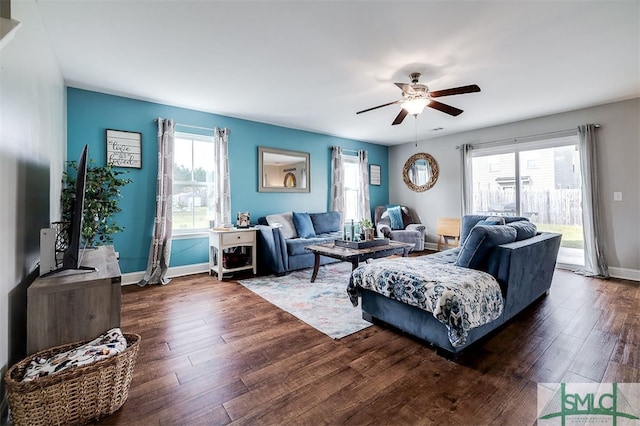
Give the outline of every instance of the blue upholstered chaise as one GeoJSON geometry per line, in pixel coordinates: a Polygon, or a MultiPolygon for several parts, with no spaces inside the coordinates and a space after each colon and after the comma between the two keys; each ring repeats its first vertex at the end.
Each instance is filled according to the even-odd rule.
{"type": "MultiPolygon", "coordinates": [[[[469,330],[464,344],[453,346],[450,340],[447,327],[440,321],[432,313],[364,288],[359,287],[357,282],[353,282],[360,268],[374,267],[371,265],[362,265],[353,272],[350,284],[350,292],[356,289],[356,294],[361,297],[361,306],[363,318],[371,322],[380,322],[388,324],[418,338],[429,342],[447,354],[454,356],[475,342],[502,325],[540,297],[549,291],[562,235],[554,233],[541,233],[533,231],[534,236],[505,244],[499,244],[488,249],[485,253],[481,254],[474,245],[472,239],[478,240],[478,235],[487,242],[485,236],[493,233],[499,236],[503,228],[482,225],[472,232],[478,222],[487,220],[487,216],[469,215],[463,218],[461,228],[461,246],[453,249],[426,256],[424,261],[453,265],[457,262],[466,262],[475,269],[489,273],[497,282],[504,301],[502,312],[498,318],[488,323],[469,330]]],[[[504,217],[505,221],[516,228],[519,238],[521,229],[527,228],[528,219],[519,217],[504,217]]],[[[418,262],[421,258],[410,259],[418,262]]]]}

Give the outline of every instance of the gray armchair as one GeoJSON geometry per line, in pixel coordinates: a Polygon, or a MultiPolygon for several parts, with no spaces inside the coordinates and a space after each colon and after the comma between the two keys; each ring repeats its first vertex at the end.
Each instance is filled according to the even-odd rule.
{"type": "Polygon", "coordinates": [[[426,226],[415,221],[407,206],[400,206],[402,221],[402,228],[393,229],[389,215],[385,206],[377,206],[374,213],[376,230],[377,236],[387,238],[391,240],[409,243],[414,243],[414,247],[412,251],[424,251],[424,242],[427,231],[426,226]]]}

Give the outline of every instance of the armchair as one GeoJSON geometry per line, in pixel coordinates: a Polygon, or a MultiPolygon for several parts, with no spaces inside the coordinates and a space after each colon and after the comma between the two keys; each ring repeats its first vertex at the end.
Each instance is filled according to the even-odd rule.
{"type": "Polygon", "coordinates": [[[414,243],[414,247],[412,251],[424,251],[424,242],[427,231],[426,226],[416,222],[406,206],[389,206],[389,209],[385,206],[377,206],[374,212],[376,231],[377,236],[408,243],[414,243]],[[393,221],[392,227],[392,215],[396,215],[393,221]],[[400,215],[398,218],[398,209],[400,215]]]}

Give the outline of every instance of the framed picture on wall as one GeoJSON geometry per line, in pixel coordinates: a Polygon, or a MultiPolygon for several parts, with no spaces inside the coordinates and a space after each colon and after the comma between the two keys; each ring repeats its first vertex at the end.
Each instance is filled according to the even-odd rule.
{"type": "Polygon", "coordinates": [[[117,167],[141,168],[141,133],[137,132],[121,131],[118,130],[106,129],[106,136],[107,163],[117,167]]]}
{"type": "Polygon", "coordinates": [[[370,184],[373,185],[381,185],[381,166],[379,165],[371,164],[370,167],[370,184]]]}

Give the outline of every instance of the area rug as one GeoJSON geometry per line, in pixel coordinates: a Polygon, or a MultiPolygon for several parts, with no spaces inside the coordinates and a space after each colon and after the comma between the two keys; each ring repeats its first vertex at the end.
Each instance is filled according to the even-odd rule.
{"type": "Polygon", "coordinates": [[[339,262],[321,266],[315,283],[309,282],[313,269],[306,269],[292,272],[282,277],[268,276],[239,280],[240,284],[285,311],[290,313],[311,326],[334,339],[339,339],[368,327],[372,324],[362,319],[361,308],[352,306],[347,295],[346,290],[351,270],[351,264],[346,262],[339,262]]]}

